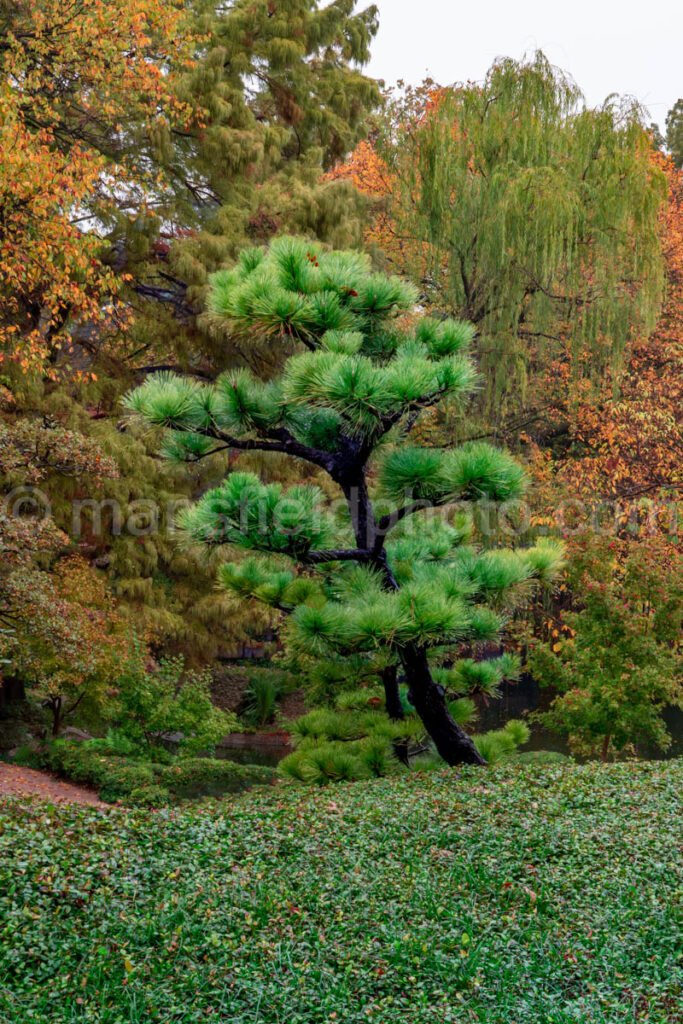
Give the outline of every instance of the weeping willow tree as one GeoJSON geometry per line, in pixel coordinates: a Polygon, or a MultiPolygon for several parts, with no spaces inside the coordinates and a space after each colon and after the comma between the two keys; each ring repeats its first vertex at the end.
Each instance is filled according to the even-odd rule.
{"type": "Polygon", "coordinates": [[[567,361],[576,377],[593,378],[619,366],[630,340],[652,330],[660,307],[664,282],[658,219],[666,193],[664,177],[651,158],[651,142],[637,104],[609,99],[599,109],[587,109],[575,84],[539,53],[528,63],[504,59],[493,64],[483,83],[437,90],[430,86],[409,95],[395,106],[382,151],[391,171],[392,211],[398,236],[412,240],[404,247],[411,276],[421,280],[430,302],[476,324],[480,335],[479,358],[485,377],[485,414],[494,422],[525,399],[528,379],[558,358],[567,361]]]}
{"type": "MultiPolygon", "coordinates": [[[[398,317],[414,307],[416,291],[399,279],[371,273],[368,260],[356,252],[327,252],[302,240],[283,238],[266,249],[244,250],[237,266],[213,276],[211,314],[229,324],[231,333],[286,353],[280,375],[265,382],[245,370],[228,371],[209,385],[170,374],[151,378],[127,398],[127,406],[153,425],[167,428],[163,451],[171,459],[194,462],[222,452],[277,452],[313,466],[335,485],[342,509],[329,509],[318,486],[266,484],[253,473],[233,472],[182,515],[182,525],[193,542],[251,552],[248,558],[223,564],[218,583],[232,592],[283,610],[287,614],[286,641],[293,648],[324,659],[383,653],[387,667],[402,665],[411,703],[440,754],[449,764],[483,762],[483,756],[449,707],[449,685],[459,696],[491,684],[501,677],[502,667],[477,668],[476,651],[499,636],[508,602],[535,583],[552,580],[562,555],[551,543],[524,550],[477,551],[457,528],[420,519],[432,508],[484,498],[495,502],[514,498],[523,491],[524,474],[514,459],[487,444],[477,443],[452,451],[410,445],[409,435],[423,412],[441,403],[464,404],[477,377],[466,351],[474,333],[467,321],[422,319],[402,331],[398,317]],[[385,500],[387,511],[380,516],[378,498],[385,500]]],[[[388,711],[397,705],[396,672],[385,675],[388,711]]]]}

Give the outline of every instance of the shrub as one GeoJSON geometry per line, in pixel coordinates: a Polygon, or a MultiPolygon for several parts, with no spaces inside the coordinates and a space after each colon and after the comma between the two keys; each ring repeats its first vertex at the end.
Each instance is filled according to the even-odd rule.
{"type": "Polygon", "coordinates": [[[683,651],[679,643],[683,618],[683,554],[651,540],[630,547],[620,564],[612,542],[590,537],[583,540],[576,556],[570,583],[581,604],[579,610],[563,613],[561,638],[537,644],[530,658],[530,668],[542,686],[551,687],[558,692],[548,711],[536,713],[535,720],[566,737],[574,754],[606,760],[637,751],[639,745],[648,743],[667,751],[672,739],[663,714],[668,705],[683,708],[683,651]]]}
{"type": "Polygon", "coordinates": [[[489,763],[494,764],[506,760],[515,753],[518,747],[529,740],[530,730],[526,723],[519,720],[510,720],[502,729],[492,731],[476,737],[478,748],[489,763]]]}
{"type": "Polygon", "coordinates": [[[156,806],[175,800],[204,796],[218,796],[241,791],[256,785],[271,783],[275,774],[273,769],[263,766],[237,764],[229,761],[206,758],[173,758],[169,764],[140,758],[127,758],[105,754],[92,747],[91,743],[71,743],[67,741],[56,741],[42,754],[41,765],[72,781],[92,786],[98,790],[100,798],[107,802],[121,802],[156,806]]]}
{"type": "Polygon", "coordinates": [[[133,790],[129,795],[127,802],[135,806],[141,806],[154,808],[163,806],[169,803],[170,799],[170,793],[166,788],[156,785],[148,785],[133,790]]]}
{"type": "Polygon", "coordinates": [[[524,765],[530,764],[535,765],[548,765],[566,763],[572,763],[573,759],[567,755],[560,752],[547,750],[539,750],[535,751],[527,751],[515,754],[513,760],[524,765]]]}
{"type": "Polygon", "coordinates": [[[260,672],[251,677],[245,696],[245,705],[243,717],[248,724],[257,727],[262,727],[271,723],[274,717],[280,690],[278,682],[272,675],[260,672]]]}
{"type": "Polygon", "coordinates": [[[151,671],[145,663],[142,650],[136,645],[117,683],[115,735],[129,740],[140,750],[148,751],[172,735],[183,753],[211,752],[221,738],[236,727],[237,721],[234,715],[219,709],[212,702],[210,691],[210,673],[185,672],[183,658],[164,659],[151,671]]]}

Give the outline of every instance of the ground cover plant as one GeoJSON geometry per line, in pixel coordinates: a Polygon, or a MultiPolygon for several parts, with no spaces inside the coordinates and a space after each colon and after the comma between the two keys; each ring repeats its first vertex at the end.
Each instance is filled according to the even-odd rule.
{"type": "Polygon", "coordinates": [[[179,811],[98,811],[5,801],[0,816],[0,1019],[16,1024],[94,1021],[103,1024],[229,1020],[235,1024],[405,1022],[427,1019],[494,1024],[675,1024],[681,1020],[683,892],[680,833],[683,762],[449,770],[338,787],[332,793],[295,787],[248,794],[218,805],[179,811]]]}

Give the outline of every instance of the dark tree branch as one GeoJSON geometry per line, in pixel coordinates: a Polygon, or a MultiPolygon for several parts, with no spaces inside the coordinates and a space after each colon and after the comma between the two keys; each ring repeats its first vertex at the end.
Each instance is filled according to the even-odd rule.
{"type": "Polygon", "coordinates": [[[377,524],[378,533],[386,535],[389,530],[405,518],[417,512],[436,507],[446,502],[430,502],[425,499],[421,499],[410,503],[399,508],[381,517],[377,524]]]}
{"type": "Polygon", "coordinates": [[[348,561],[367,562],[371,560],[372,554],[368,549],[358,549],[334,549],[308,552],[305,556],[300,556],[300,560],[307,564],[321,564],[336,561],[348,561]]]}
{"type": "Polygon", "coordinates": [[[335,466],[335,458],[332,454],[305,445],[299,442],[284,428],[268,432],[279,439],[273,440],[266,438],[237,438],[222,431],[218,426],[200,427],[185,427],[181,425],[171,425],[170,428],[179,432],[198,434],[219,441],[224,448],[230,448],[240,451],[252,451],[275,452],[289,455],[319,466],[332,474],[335,466]]]}

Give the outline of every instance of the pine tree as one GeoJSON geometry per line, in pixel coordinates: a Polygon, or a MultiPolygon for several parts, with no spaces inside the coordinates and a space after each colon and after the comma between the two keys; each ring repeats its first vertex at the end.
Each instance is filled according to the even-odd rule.
{"type": "Polygon", "coordinates": [[[357,11],[357,0],[338,0],[324,4],[319,0],[241,0],[217,7],[213,0],[193,0],[186,17],[198,40],[193,66],[176,68],[172,82],[183,120],[167,134],[157,133],[158,146],[153,156],[165,187],[156,201],[143,204],[131,223],[128,217],[119,224],[114,259],[134,276],[135,302],[139,312],[129,345],[138,365],[150,365],[173,337],[174,361],[200,356],[223,369],[235,351],[216,345],[197,317],[205,302],[209,274],[234,258],[245,245],[266,243],[274,234],[288,232],[310,235],[340,247],[357,243],[361,235],[363,202],[348,182],[323,180],[322,173],[344,157],[366,133],[366,117],[380,102],[379,83],[362,73],[378,23],[375,5],[357,11]]]}
{"type": "Polygon", "coordinates": [[[449,710],[449,688],[459,695],[496,688],[503,666],[475,660],[480,645],[499,638],[507,603],[534,582],[551,582],[561,562],[561,550],[550,542],[522,551],[480,551],[466,542],[461,528],[433,518],[430,508],[485,498],[498,503],[521,495],[525,476],[514,459],[486,444],[474,443],[453,451],[411,446],[409,434],[425,410],[443,403],[464,404],[477,379],[466,350],[475,331],[467,322],[421,318],[405,327],[402,320],[414,309],[416,290],[399,279],[371,272],[368,258],[356,252],[325,251],[320,245],[284,236],[264,249],[246,249],[233,269],[218,271],[212,279],[210,315],[247,343],[265,345],[284,359],[281,373],[265,382],[245,370],[227,371],[211,385],[169,374],[153,377],[127,397],[126,405],[149,423],[166,428],[164,451],[170,459],[193,462],[223,451],[280,453],[317,468],[343,498],[340,510],[326,506],[321,489],[312,483],[284,488],[248,472],[234,471],[182,515],[182,526],[192,541],[254,552],[245,560],[224,563],[218,577],[223,588],[287,612],[287,646],[325,659],[383,652],[388,665],[401,664],[414,708],[441,756],[451,765],[485,760],[449,710]],[[379,515],[379,499],[389,503],[387,513],[379,515]]]}
{"type": "Polygon", "coordinates": [[[683,167],[683,99],[679,98],[667,114],[666,121],[666,146],[670,153],[675,166],[679,169],[683,167]]]}

